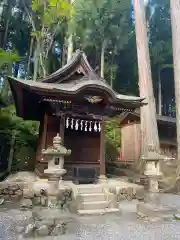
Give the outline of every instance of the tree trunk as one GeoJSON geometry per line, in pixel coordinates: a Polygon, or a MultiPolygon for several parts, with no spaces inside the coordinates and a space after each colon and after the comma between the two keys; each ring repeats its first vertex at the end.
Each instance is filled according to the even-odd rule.
{"type": "Polygon", "coordinates": [[[111,67],[110,72],[110,85],[113,90],[113,69],[111,67]]]}
{"type": "Polygon", "coordinates": [[[5,49],[7,42],[8,32],[9,28],[9,24],[10,20],[9,15],[8,18],[6,22],[5,29],[4,37],[3,44],[3,48],[5,49]]]}
{"type": "Polygon", "coordinates": [[[3,46],[4,32],[3,34],[4,27],[2,23],[3,22],[3,18],[4,4],[2,0],[0,3],[0,48],[4,47],[3,46]]]}
{"type": "Polygon", "coordinates": [[[7,15],[6,14],[7,18],[5,21],[5,29],[3,43],[3,48],[5,49],[7,42],[8,33],[9,29],[9,25],[12,12],[12,5],[10,3],[6,2],[4,4],[4,8],[7,15]]]}
{"type": "Polygon", "coordinates": [[[104,78],[104,72],[105,58],[105,51],[106,47],[106,43],[105,39],[102,43],[101,50],[101,59],[100,57],[101,61],[100,65],[101,63],[100,72],[100,76],[103,80],[104,78]]]}
{"type": "Polygon", "coordinates": [[[175,90],[176,110],[176,116],[177,136],[177,152],[178,166],[178,170],[177,172],[179,177],[180,169],[180,61],[179,57],[180,49],[180,24],[179,26],[180,20],[180,0],[171,0],[170,2],[171,14],[172,34],[173,55],[174,69],[174,80],[175,90]]]}
{"type": "Polygon", "coordinates": [[[73,43],[72,34],[70,33],[69,37],[68,35],[67,43],[68,47],[67,52],[67,61],[68,63],[71,58],[73,53],[73,43]]]}
{"type": "Polygon", "coordinates": [[[30,68],[31,60],[33,49],[34,38],[32,37],[31,36],[30,46],[28,59],[27,68],[27,78],[29,78],[30,72],[30,68]]]}
{"type": "Polygon", "coordinates": [[[7,100],[8,102],[8,96],[9,88],[9,84],[7,78],[4,78],[3,82],[3,86],[1,92],[2,95],[6,102],[7,100]]]}
{"type": "Polygon", "coordinates": [[[39,58],[40,64],[42,71],[43,77],[47,76],[46,75],[46,72],[45,61],[42,60],[44,60],[42,55],[43,49],[44,48],[41,48],[39,58]]]}
{"type": "Polygon", "coordinates": [[[161,115],[162,115],[162,91],[161,76],[161,68],[159,68],[158,71],[158,114],[161,115]]]}
{"type": "Polygon", "coordinates": [[[63,67],[65,65],[66,61],[66,51],[67,53],[66,48],[66,40],[64,41],[65,43],[63,45],[62,55],[61,60],[61,67],[63,67]]]}
{"type": "Polygon", "coordinates": [[[12,135],[11,143],[9,155],[8,161],[8,165],[7,172],[10,173],[12,168],[13,159],[14,153],[15,141],[16,137],[16,133],[15,131],[12,135]]]}
{"type": "Polygon", "coordinates": [[[147,33],[145,13],[144,0],[134,0],[135,25],[136,29],[136,38],[137,52],[138,64],[139,80],[139,84],[140,96],[147,99],[146,100],[148,104],[142,107],[141,108],[141,122],[142,146],[141,153],[146,156],[148,149],[148,145],[153,145],[158,153],[160,150],[158,133],[156,115],[156,111],[155,100],[153,90],[151,70],[149,52],[148,40],[147,33]]]}
{"type": "MultiPolygon", "coordinates": [[[[71,16],[69,21],[68,28],[68,32],[67,47],[68,47],[67,52],[67,62],[70,62],[68,61],[72,58],[73,50],[73,36],[71,26],[73,22],[73,20],[71,16]]],[[[73,4],[74,0],[70,0],[70,3],[73,4]]]]}
{"type": "Polygon", "coordinates": [[[39,70],[39,63],[40,49],[40,44],[38,41],[36,44],[36,47],[34,55],[34,69],[33,80],[36,81],[37,81],[38,74],[39,70]]]}

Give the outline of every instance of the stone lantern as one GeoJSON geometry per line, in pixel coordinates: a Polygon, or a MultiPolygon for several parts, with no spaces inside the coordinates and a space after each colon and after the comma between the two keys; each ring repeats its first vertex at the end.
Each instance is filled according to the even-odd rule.
{"type": "Polygon", "coordinates": [[[42,154],[47,156],[51,156],[53,158],[48,161],[48,167],[44,172],[48,174],[50,178],[58,178],[61,180],[62,180],[62,176],[66,173],[66,170],[64,168],[64,156],[68,156],[71,154],[71,150],[67,150],[62,144],[61,138],[58,133],[53,139],[53,146],[46,149],[47,150],[43,149],[42,152],[42,154]]]}
{"type": "Polygon", "coordinates": [[[153,145],[149,145],[148,150],[147,156],[142,156],[142,158],[145,162],[145,168],[144,175],[148,176],[149,180],[149,191],[152,192],[159,192],[158,181],[158,180],[162,175],[161,171],[160,170],[160,161],[164,160],[165,158],[166,157],[156,152],[155,148],[153,145]]]}
{"type": "Polygon", "coordinates": [[[158,220],[168,218],[172,218],[173,214],[177,213],[176,212],[176,208],[166,207],[161,204],[161,196],[158,194],[159,190],[158,184],[158,180],[162,175],[161,171],[160,170],[160,161],[168,158],[158,153],[153,145],[149,145],[147,155],[142,157],[142,158],[145,162],[145,168],[144,175],[148,176],[149,180],[149,188],[150,194],[148,194],[148,198],[146,202],[141,202],[137,204],[137,215],[138,217],[147,219],[152,220],[158,220]]]}
{"type": "Polygon", "coordinates": [[[66,171],[64,168],[64,156],[68,156],[71,154],[71,150],[67,150],[62,144],[61,138],[58,133],[53,139],[53,146],[46,149],[43,149],[42,152],[43,155],[52,157],[48,162],[48,168],[43,171],[47,174],[48,174],[48,190],[47,188],[48,194],[48,206],[52,206],[56,205],[57,194],[58,194],[59,189],[63,187],[62,178],[66,171]]]}

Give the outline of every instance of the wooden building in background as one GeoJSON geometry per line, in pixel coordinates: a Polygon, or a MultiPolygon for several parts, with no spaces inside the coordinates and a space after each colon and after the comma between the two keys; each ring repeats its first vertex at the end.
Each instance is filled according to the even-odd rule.
{"type": "Polygon", "coordinates": [[[35,169],[40,176],[43,176],[48,160],[42,156],[42,149],[46,149],[50,145],[52,145],[53,138],[59,133],[64,143],[65,147],[72,150],[72,154],[65,158],[65,167],[73,179],[78,178],[80,174],[84,179],[91,178],[96,175],[106,175],[105,171],[104,120],[108,117],[118,115],[129,108],[132,111],[141,106],[143,99],[138,97],[122,95],[115,92],[104,80],[99,78],[89,64],[84,53],[78,50],[73,55],[72,59],[63,67],[54,73],[42,79],[36,81],[16,79],[12,77],[8,78],[15,102],[17,115],[26,120],[33,120],[40,121],[39,138],[39,142],[37,148],[36,164],[35,169]]]}
{"type": "MultiPolygon", "coordinates": [[[[121,144],[122,160],[125,161],[135,161],[137,164],[141,153],[141,132],[140,119],[140,115],[139,111],[135,111],[133,112],[125,112],[120,115],[120,119],[121,139],[121,144]]],[[[176,119],[171,117],[157,115],[157,120],[158,130],[160,142],[161,153],[166,155],[167,156],[172,157],[176,157],[176,119]]]]}

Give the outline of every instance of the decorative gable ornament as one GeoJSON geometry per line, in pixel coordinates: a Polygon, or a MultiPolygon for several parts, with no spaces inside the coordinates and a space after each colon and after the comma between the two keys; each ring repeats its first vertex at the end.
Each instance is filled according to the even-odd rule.
{"type": "Polygon", "coordinates": [[[100,103],[103,99],[99,96],[95,96],[87,95],[83,97],[90,103],[95,104],[100,103]]]}

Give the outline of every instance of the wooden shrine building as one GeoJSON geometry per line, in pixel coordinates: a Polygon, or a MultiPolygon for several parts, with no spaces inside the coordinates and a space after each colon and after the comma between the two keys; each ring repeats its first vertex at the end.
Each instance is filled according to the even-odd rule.
{"type": "MultiPolygon", "coordinates": [[[[140,115],[140,111],[137,109],[136,111],[132,112],[121,113],[120,117],[121,141],[121,146],[122,158],[123,162],[128,161],[126,162],[130,162],[134,161],[135,165],[138,165],[141,153],[141,136],[140,115]]],[[[176,158],[176,152],[177,148],[176,141],[176,119],[172,117],[171,117],[159,115],[156,116],[157,120],[158,131],[160,143],[161,153],[166,156],[176,158]]]]}
{"type": "Polygon", "coordinates": [[[41,151],[51,145],[54,136],[59,133],[64,143],[65,147],[72,150],[72,154],[65,158],[65,167],[68,171],[68,174],[75,179],[81,173],[84,178],[88,178],[88,174],[92,177],[98,175],[105,176],[105,167],[104,124],[104,118],[113,116],[127,110],[132,111],[143,104],[140,97],[122,95],[117,93],[103,80],[99,78],[89,64],[84,53],[78,50],[73,55],[72,59],[67,64],[57,71],[50,75],[42,79],[38,79],[37,81],[16,79],[12,77],[8,77],[9,82],[13,95],[16,107],[16,111],[18,116],[26,120],[35,120],[40,121],[39,138],[39,142],[37,148],[37,156],[35,170],[41,176],[43,176],[44,170],[47,166],[47,160],[42,157],[41,151]]]}

